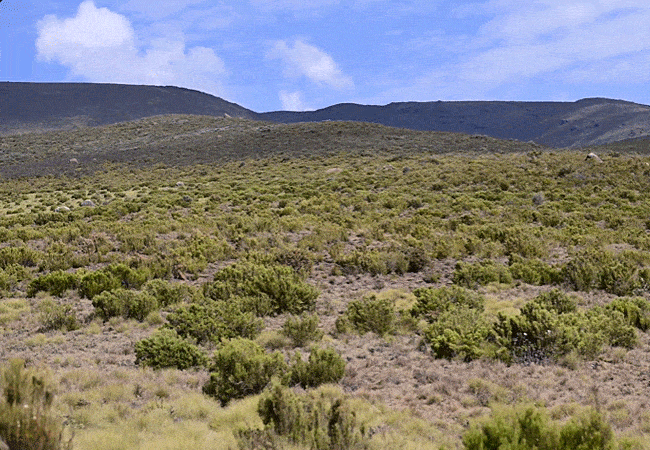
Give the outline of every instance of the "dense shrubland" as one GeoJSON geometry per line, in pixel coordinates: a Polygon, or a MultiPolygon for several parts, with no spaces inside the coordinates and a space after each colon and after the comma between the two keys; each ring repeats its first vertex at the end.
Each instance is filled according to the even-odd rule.
{"type": "MultiPolygon", "coordinates": [[[[0,182],[0,298],[5,305],[20,300],[35,305],[40,332],[83,333],[91,328],[130,320],[152,331],[132,347],[137,366],[207,374],[195,388],[225,406],[260,395],[255,418],[260,425],[228,430],[242,448],[344,448],[390,448],[389,427],[356,412],[358,398],[322,384],[336,384],[346,377],[346,363],[336,346],[349,339],[375,339],[388,343],[402,336],[413,337],[413,346],[437,358],[458,362],[485,361],[509,366],[539,364],[573,367],[583,361],[597,361],[606,352],[635,349],[650,326],[650,205],[643,196],[650,188],[650,160],[644,157],[611,155],[598,165],[571,151],[503,155],[438,155],[395,151],[393,157],[367,154],[251,159],[244,162],[147,169],[110,168],[91,177],[45,177],[0,182]],[[314,272],[334,280],[373,276],[385,284],[402,276],[416,277],[425,285],[408,293],[408,303],[371,291],[347,298],[335,308],[318,300],[325,281],[314,272]],[[531,285],[532,293],[507,311],[495,310],[488,294],[531,285]],[[79,305],[87,305],[91,313],[81,314],[79,305]],[[84,199],[91,199],[94,206],[81,206],[84,199]]],[[[491,416],[472,423],[461,440],[467,449],[496,448],[494,442],[512,442],[511,448],[634,448],[634,436],[624,445],[599,411],[578,412],[563,424],[549,419],[544,407],[515,405],[495,406],[491,416]]],[[[13,311],[0,315],[1,324],[13,320],[13,311]]]]}

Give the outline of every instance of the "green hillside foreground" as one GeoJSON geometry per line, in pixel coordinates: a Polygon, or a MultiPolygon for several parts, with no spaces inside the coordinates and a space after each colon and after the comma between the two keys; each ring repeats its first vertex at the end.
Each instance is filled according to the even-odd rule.
{"type": "MultiPolygon", "coordinates": [[[[26,381],[44,376],[48,390],[22,386],[53,436],[63,429],[61,449],[71,436],[74,449],[215,448],[357,448],[384,449],[492,448],[495,439],[506,439],[511,448],[650,448],[647,390],[650,379],[650,202],[650,162],[642,142],[578,151],[550,151],[531,144],[444,133],[415,132],[372,125],[338,123],[275,125],[240,120],[172,116],[73,132],[2,137],[4,161],[0,183],[0,360],[20,358],[27,363],[26,381]],[[594,149],[603,161],[584,159],[594,149]]],[[[17,411],[4,393],[0,423],[17,411]]],[[[21,364],[4,365],[3,389],[21,364]]]]}

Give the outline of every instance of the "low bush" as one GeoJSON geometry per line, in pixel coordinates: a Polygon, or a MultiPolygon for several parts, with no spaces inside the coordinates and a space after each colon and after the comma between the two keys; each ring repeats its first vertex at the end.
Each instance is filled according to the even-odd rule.
{"type": "Polygon", "coordinates": [[[350,253],[338,256],[335,261],[344,274],[349,274],[368,273],[372,275],[377,275],[394,273],[399,274],[421,272],[430,261],[423,249],[411,247],[402,247],[404,248],[361,250],[356,250],[350,253]]]}
{"type": "Polygon", "coordinates": [[[180,336],[193,339],[200,344],[210,342],[217,343],[224,339],[229,339],[238,337],[252,339],[258,336],[263,327],[263,321],[250,312],[243,311],[240,304],[235,298],[229,301],[207,301],[202,304],[195,303],[177,308],[167,316],[168,327],[177,331],[180,336]]]}
{"type": "Polygon", "coordinates": [[[36,278],[30,281],[27,290],[27,295],[32,298],[37,292],[44,291],[59,297],[68,290],[73,289],[77,289],[79,285],[79,276],[74,273],[70,273],[59,270],[36,278]]]}
{"type": "MultiPolygon", "coordinates": [[[[365,423],[358,418],[347,398],[338,391],[319,391],[297,394],[290,389],[275,383],[269,390],[264,393],[258,404],[258,412],[266,428],[265,432],[271,434],[266,440],[272,440],[272,436],[279,436],[294,444],[302,445],[315,450],[359,450],[369,448],[369,429],[365,423]]],[[[240,438],[248,436],[257,436],[261,433],[240,433],[240,438]]]]}
{"type": "Polygon", "coordinates": [[[207,283],[203,286],[204,296],[216,300],[227,300],[233,297],[250,298],[249,303],[255,307],[260,315],[288,313],[297,314],[307,311],[313,310],[319,291],[314,287],[306,283],[300,275],[291,267],[277,264],[273,265],[260,264],[248,261],[236,263],[217,272],[212,283],[207,283]]]}
{"type": "Polygon", "coordinates": [[[282,334],[291,340],[294,346],[301,347],[312,341],[319,341],[323,335],[323,331],[319,329],[319,320],[317,314],[311,314],[309,315],[304,313],[300,316],[291,316],[287,318],[282,328],[282,334]]]}
{"type": "Polygon", "coordinates": [[[295,354],[290,370],[290,385],[298,384],[305,389],[316,387],[322,384],[339,382],[343,378],[345,371],[345,361],[333,348],[323,349],[314,346],[311,351],[307,362],[303,361],[299,353],[295,354]]]}
{"type": "Polygon", "coordinates": [[[463,443],[466,450],[500,449],[504,448],[516,450],[613,450],[616,446],[616,441],[611,427],[604,419],[600,413],[593,409],[587,410],[563,424],[551,420],[545,408],[538,407],[531,405],[523,405],[514,407],[502,407],[494,409],[489,417],[475,421],[463,437],[463,443]]]}
{"type": "Polygon", "coordinates": [[[507,362],[534,362],[539,363],[549,360],[557,360],[560,356],[575,352],[587,358],[593,358],[601,352],[604,345],[618,346],[630,348],[637,344],[636,330],[625,320],[624,314],[618,311],[595,307],[583,312],[576,310],[575,301],[559,291],[552,291],[542,294],[522,307],[520,313],[515,316],[507,316],[499,314],[493,328],[494,340],[501,348],[500,357],[507,362]]]}
{"type": "Polygon", "coordinates": [[[280,352],[268,353],[256,343],[248,339],[236,338],[225,342],[214,354],[210,368],[210,378],[203,388],[204,393],[219,400],[223,406],[233,400],[260,393],[270,382],[273,377],[283,377],[289,368],[280,352]]]}
{"type": "Polygon", "coordinates": [[[63,450],[72,448],[71,438],[67,443],[63,437],[63,425],[61,420],[51,411],[54,398],[53,390],[44,376],[26,368],[23,360],[12,360],[1,369],[0,384],[0,439],[11,449],[63,450]]]}
{"type": "Polygon", "coordinates": [[[452,278],[453,283],[457,285],[473,289],[479,286],[495,282],[500,283],[509,284],[513,281],[512,276],[507,267],[491,260],[487,260],[479,262],[473,263],[458,262],[453,273],[452,278]]]}
{"type": "Polygon", "coordinates": [[[79,295],[92,300],[94,296],[106,291],[114,290],[119,288],[130,289],[140,289],[148,279],[150,274],[147,268],[133,269],[123,264],[112,264],[103,269],[83,275],[79,283],[79,295]]]}
{"type": "Polygon", "coordinates": [[[136,365],[148,366],[155,369],[166,368],[176,368],[181,370],[196,367],[205,366],[207,362],[207,358],[201,350],[196,346],[179,337],[175,331],[167,329],[161,329],[150,337],[140,341],[135,344],[136,365]]]}
{"type": "Polygon", "coordinates": [[[168,281],[160,279],[152,279],[143,284],[143,290],[154,296],[162,308],[177,304],[190,299],[191,297],[191,291],[188,285],[177,283],[172,283],[168,281]]]}
{"type": "Polygon", "coordinates": [[[526,259],[516,255],[512,255],[509,259],[508,268],[513,278],[533,285],[545,285],[558,284],[563,281],[562,272],[561,268],[554,267],[538,259],[526,259]]]}
{"type": "Polygon", "coordinates": [[[465,361],[470,361],[490,353],[488,338],[490,334],[490,327],[483,317],[481,311],[466,307],[454,307],[443,312],[424,330],[423,337],[424,341],[430,348],[433,355],[438,358],[453,359],[459,359],[465,361]]]}
{"type": "Polygon", "coordinates": [[[42,258],[43,253],[23,245],[19,247],[12,247],[12,246],[0,248],[0,268],[5,269],[12,264],[16,264],[25,267],[35,267],[42,258]]]}
{"type": "Polygon", "coordinates": [[[360,300],[356,300],[349,303],[345,312],[336,322],[336,330],[340,333],[346,333],[352,331],[361,334],[372,332],[382,336],[393,331],[396,320],[396,314],[394,302],[388,299],[380,299],[374,294],[365,297],[360,300]]]}
{"type": "Polygon", "coordinates": [[[122,289],[116,289],[109,291],[103,291],[97,295],[93,296],[92,303],[98,315],[105,320],[114,317],[132,318],[142,322],[149,313],[158,309],[159,307],[157,300],[147,292],[122,289]]]}
{"type": "Polygon", "coordinates": [[[634,295],[647,290],[650,283],[650,270],[647,255],[633,252],[623,252],[619,254],[614,254],[610,252],[589,250],[579,253],[566,263],[562,271],[563,278],[574,290],[587,291],[595,289],[601,289],[609,293],[620,296],[627,296],[634,295]]]}
{"type": "Polygon", "coordinates": [[[430,322],[434,322],[440,314],[453,308],[462,307],[482,311],[485,303],[485,298],[480,294],[474,291],[458,286],[449,286],[451,287],[431,288],[419,288],[413,291],[416,298],[416,302],[411,309],[411,313],[414,317],[423,318],[430,322]]]}
{"type": "Polygon", "coordinates": [[[105,291],[109,291],[117,289],[121,287],[121,283],[119,279],[112,274],[101,271],[95,271],[83,275],[80,281],[78,291],[79,295],[83,298],[87,298],[91,301],[97,295],[105,291]]]}
{"type": "Polygon", "coordinates": [[[75,314],[70,305],[64,305],[58,304],[51,299],[44,299],[39,305],[39,321],[41,324],[42,331],[49,331],[53,330],[70,331],[77,330],[80,326],[75,314]]]}
{"type": "Polygon", "coordinates": [[[635,297],[633,298],[626,297],[615,299],[605,307],[609,310],[620,311],[627,320],[629,324],[643,331],[647,331],[650,327],[650,302],[642,297],[635,297]]]}

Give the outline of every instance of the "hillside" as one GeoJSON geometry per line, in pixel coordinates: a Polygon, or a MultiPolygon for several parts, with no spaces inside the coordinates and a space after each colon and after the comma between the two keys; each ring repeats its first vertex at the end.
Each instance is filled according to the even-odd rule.
{"type": "Polygon", "coordinates": [[[579,147],[602,144],[650,135],[650,107],[623,101],[597,98],[570,102],[426,102],[422,103],[414,102],[394,103],[384,106],[371,106],[343,104],[311,112],[276,112],[261,114],[262,118],[283,123],[328,120],[361,121],[418,130],[432,130],[484,135],[502,139],[514,139],[525,142],[530,141],[554,148],[579,147]]]}
{"type": "MultiPolygon", "coordinates": [[[[74,450],[225,449],[475,450],[495,447],[523,435],[532,437],[523,450],[649,449],[650,310],[650,205],[645,198],[650,188],[650,159],[646,142],[639,140],[581,150],[551,150],[534,144],[454,133],[409,130],[359,122],[277,124],[226,117],[170,115],[111,125],[0,137],[0,407],[0,438],[11,428],[22,436],[37,428],[39,438],[72,440],[74,450]],[[593,149],[601,159],[584,159],[593,149]]],[[[70,448],[64,445],[18,445],[9,448],[70,448]]]]}
{"type": "Polygon", "coordinates": [[[214,96],[187,89],[168,87],[81,83],[16,83],[2,82],[0,86],[0,134],[13,134],[29,131],[40,131],[112,124],[165,114],[187,114],[220,117],[228,116],[281,123],[336,121],[366,122],[413,130],[455,132],[536,143],[554,148],[583,147],[644,137],[650,135],[650,107],[624,101],[598,98],[586,99],[575,102],[441,102],[403,102],[380,106],[341,104],[311,112],[275,112],[257,113],[214,96]]]}
{"type": "Polygon", "coordinates": [[[254,118],[257,114],[240,106],[216,97],[193,90],[175,87],[143,86],[111,84],[79,83],[34,83],[0,82],[0,133],[10,133],[59,129],[71,129],[87,126],[95,126],[130,121],[147,117],[166,114],[186,114],[254,118]]]}
{"type": "Polygon", "coordinates": [[[339,122],[276,124],[245,119],[203,116],[169,115],[152,117],[129,122],[98,127],[84,127],[70,131],[57,131],[0,136],[0,174],[8,178],[29,176],[65,174],[78,176],[93,173],[108,163],[126,164],[132,167],[149,167],[159,164],[177,166],[265,158],[323,157],[335,154],[343,150],[357,154],[373,155],[379,157],[395,151],[406,154],[418,153],[441,154],[457,152],[465,153],[530,151],[540,149],[537,145],[503,141],[483,136],[471,136],[460,134],[410,130],[358,122],[339,122]]]}

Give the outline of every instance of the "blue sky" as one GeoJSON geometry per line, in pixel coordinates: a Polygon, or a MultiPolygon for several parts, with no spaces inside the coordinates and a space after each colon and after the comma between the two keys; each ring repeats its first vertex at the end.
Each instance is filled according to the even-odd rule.
{"type": "Polygon", "coordinates": [[[646,0],[431,0],[425,1],[337,0],[0,0],[0,81],[27,81],[44,82],[79,81],[182,86],[214,94],[256,111],[316,109],[343,102],[382,104],[398,101],[467,100],[550,100],[571,101],[586,97],[609,97],[650,104],[650,2],[646,0]]]}

